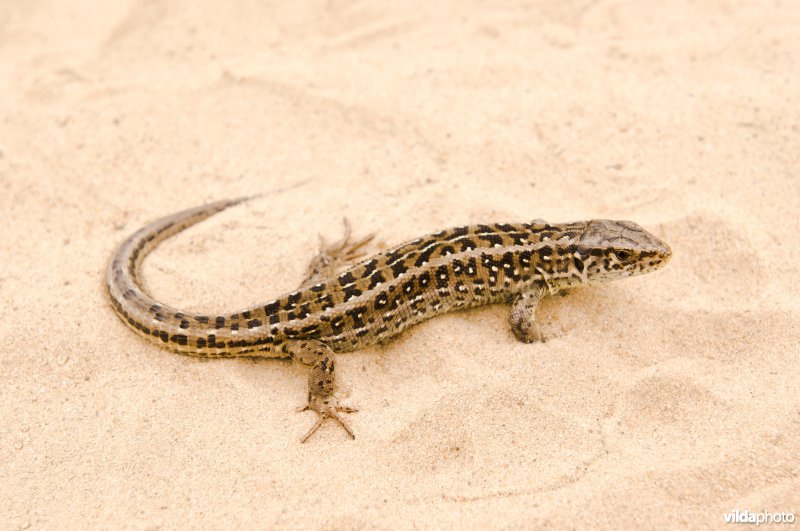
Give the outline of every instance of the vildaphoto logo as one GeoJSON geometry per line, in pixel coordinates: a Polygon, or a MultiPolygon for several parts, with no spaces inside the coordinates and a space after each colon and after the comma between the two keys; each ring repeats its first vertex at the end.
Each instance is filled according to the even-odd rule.
{"type": "Polygon", "coordinates": [[[795,522],[795,514],[791,512],[767,512],[769,511],[753,512],[746,510],[734,510],[724,514],[724,519],[726,523],[765,524],[776,524],[785,523],[790,524],[795,522]]]}

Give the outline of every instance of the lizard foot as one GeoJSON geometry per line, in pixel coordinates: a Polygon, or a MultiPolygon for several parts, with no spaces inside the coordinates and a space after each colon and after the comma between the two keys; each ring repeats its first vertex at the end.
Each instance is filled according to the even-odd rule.
{"type": "Polygon", "coordinates": [[[351,439],[355,439],[353,432],[346,422],[337,413],[350,413],[357,412],[357,409],[345,406],[341,406],[330,398],[324,399],[312,397],[307,405],[298,409],[298,412],[311,410],[317,413],[318,417],[315,423],[305,435],[301,438],[300,442],[305,443],[322,425],[326,419],[330,418],[337,422],[348,434],[351,439]]]}
{"type": "Polygon", "coordinates": [[[363,257],[365,254],[362,247],[370,242],[374,239],[375,234],[371,233],[356,241],[350,242],[352,229],[349,219],[343,217],[344,229],[344,234],[342,238],[333,244],[327,245],[321,237],[321,249],[327,254],[333,257],[341,263],[351,262],[363,257]]]}
{"type": "Polygon", "coordinates": [[[538,322],[532,323],[520,323],[516,325],[512,325],[512,331],[518,340],[524,343],[532,343],[539,342],[544,343],[547,341],[547,337],[542,333],[538,322]]]}
{"type": "Polygon", "coordinates": [[[329,244],[320,236],[320,252],[310,261],[304,281],[304,285],[335,274],[337,270],[345,264],[352,263],[365,256],[363,247],[374,239],[374,232],[356,241],[351,241],[352,228],[348,219],[344,217],[344,235],[339,241],[329,244]]]}

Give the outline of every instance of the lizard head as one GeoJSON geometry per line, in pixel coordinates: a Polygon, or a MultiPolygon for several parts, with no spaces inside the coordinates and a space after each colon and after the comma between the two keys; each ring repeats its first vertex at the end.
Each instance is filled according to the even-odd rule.
{"type": "Polygon", "coordinates": [[[651,272],[665,265],[671,257],[672,251],[668,244],[631,221],[593,220],[588,222],[578,241],[575,256],[575,265],[585,276],[586,281],[591,282],[614,279],[651,272]]]}

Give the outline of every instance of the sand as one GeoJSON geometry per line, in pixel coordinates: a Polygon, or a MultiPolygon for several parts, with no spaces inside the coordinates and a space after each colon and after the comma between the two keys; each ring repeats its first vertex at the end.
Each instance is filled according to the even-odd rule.
{"type": "Polygon", "coordinates": [[[800,67],[800,4],[792,2],[441,2],[371,3],[356,1],[257,3],[140,1],[112,2],[4,2],[0,8],[0,168],[2,233],[0,395],[0,528],[373,528],[723,526],[728,511],[800,512],[800,222],[800,67]],[[360,234],[376,231],[378,248],[449,226],[483,221],[633,219],[670,243],[675,257],[663,271],[546,300],[540,313],[549,342],[529,345],[514,341],[503,304],[446,315],[410,329],[394,342],[338,357],[340,395],[361,411],[349,416],[356,441],[329,422],[305,446],[298,443],[314,416],[293,411],[305,401],[306,368],[281,361],[204,361],[168,353],[137,338],[116,318],[103,293],[104,268],[115,246],[138,227],[157,217],[206,202],[255,192],[266,196],[210,219],[160,247],[145,264],[146,286],[163,300],[193,310],[231,310],[281,294],[297,285],[321,235],[337,238],[346,215],[360,234]]]}

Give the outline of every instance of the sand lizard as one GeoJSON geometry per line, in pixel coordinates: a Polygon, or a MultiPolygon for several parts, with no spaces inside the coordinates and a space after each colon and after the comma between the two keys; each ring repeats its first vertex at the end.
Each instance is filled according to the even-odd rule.
{"type": "Polygon", "coordinates": [[[445,312],[496,302],[512,302],[509,322],[514,335],[524,343],[543,339],[534,315],[540,298],[572,287],[649,272],[663,266],[672,257],[669,245],[630,221],[596,220],[554,224],[539,221],[515,224],[497,223],[455,227],[427,235],[378,253],[343,269],[344,264],[354,261],[366,239],[350,243],[348,229],[342,241],[324,248],[311,262],[306,280],[298,288],[276,299],[232,313],[196,314],[182,311],[157,301],[140,286],[140,266],[144,257],[163,240],[247,198],[212,203],[164,217],[136,231],[117,248],[108,267],[107,288],[113,306],[121,319],[140,335],[161,346],[180,353],[204,357],[288,357],[310,366],[307,409],[317,412],[317,421],[301,440],[305,442],[328,417],[337,421],[353,439],[353,432],[337,413],[356,411],[339,404],[334,395],[334,353],[352,351],[392,337],[412,325],[445,312]]]}

